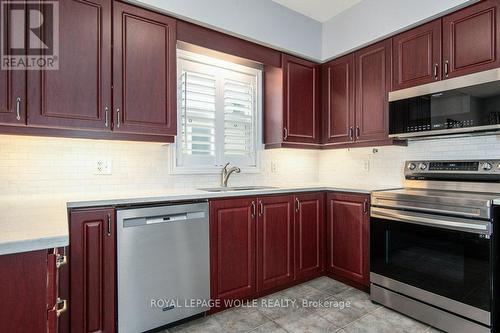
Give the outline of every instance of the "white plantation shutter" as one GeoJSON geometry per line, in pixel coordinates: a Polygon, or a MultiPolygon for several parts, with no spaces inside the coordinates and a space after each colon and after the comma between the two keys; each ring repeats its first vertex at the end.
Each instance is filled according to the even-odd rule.
{"type": "Polygon", "coordinates": [[[259,118],[260,107],[257,98],[258,85],[260,81],[260,71],[256,69],[228,63],[216,59],[212,62],[210,58],[183,51],[178,51],[178,124],[179,132],[177,137],[174,169],[181,171],[218,171],[223,164],[229,162],[242,168],[255,169],[258,165],[257,157],[259,118]]]}
{"type": "Polygon", "coordinates": [[[254,126],[256,118],[254,102],[254,88],[251,83],[232,80],[225,80],[224,87],[224,154],[227,160],[233,163],[246,164],[251,163],[254,158],[255,152],[255,135],[254,126]]]}

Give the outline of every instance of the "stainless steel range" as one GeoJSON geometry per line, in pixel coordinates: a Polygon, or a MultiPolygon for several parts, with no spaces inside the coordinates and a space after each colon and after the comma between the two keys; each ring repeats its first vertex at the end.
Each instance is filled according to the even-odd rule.
{"type": "Polygon", "coordinates": [[[500,197],[500,160],[470,161],[408,161],[405,165],[405,188],[372,193],[371,224],[371,299],[377,302],[448,332],[466,333],[495,331],[499,317],[495,303],[500,294],[498,286],[498,261],[499,251],[494,232],[500,216],[499,212],[493,205],[493,200],[500,197]]]}

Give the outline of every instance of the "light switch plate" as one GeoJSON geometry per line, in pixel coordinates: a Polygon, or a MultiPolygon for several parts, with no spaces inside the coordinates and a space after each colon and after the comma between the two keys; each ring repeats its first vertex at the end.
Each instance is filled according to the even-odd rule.
{"type": "Polygon", "coordinates": [[[271,161],[271,173],[278,173],[278,162],[276,161],[271,161]]]}

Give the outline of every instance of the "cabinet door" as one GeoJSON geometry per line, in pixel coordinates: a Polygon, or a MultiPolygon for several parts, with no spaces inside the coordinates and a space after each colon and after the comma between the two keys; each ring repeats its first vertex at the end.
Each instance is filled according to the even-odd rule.
{"type": "Polygon", "coordinates": [[[113,209],[100,209],[91,211],[83,210],[70,212],[70,290],[71,296],[70,313],[71,333],[104,332],[115,332],[115,321],[116,273],[115,269],[116,261],[115,213],[113,209]]]}
{"type": "MultiPolygon", "coordinates": [[[[26,123],[26,98],[25,94],[26,80],[25,72],[21,70],[2,70],[0,72],[0,124],[25,125],[26,123]]],[[[10,29],[12,22],[8,11],[6,10],[1,13],[5,16],[1,20],[6,28],[3,32],[4,34],[3,38],[8,48],[11,43],[10,39],[11,33],[10,29]]],[[[5,0],[0,0],[0,6],[4,7],[5,0]]]]}
{"type": "Polygon", "coordinates": [[[368,197],[364,195],[354,195],[348,194],[328,193],[327,228],[327,251],[328,259],[327,270],[333,274],[358,284],[369,286],[369,232],[368,197]]]}
{"type": "Polygon", "coordinates": [[[263,197],[258,199],[258,207],[257,250],[257,282],[258,292],[263,291],[284,285],[293,281],[294,277],[293,260],[294,247],[293,240],[293,196],[278,196],[276,197],[263,197]]]}
{"type": "Polygon", "coordinates": [[[176,135],[176,21],[172,18],[130,5],[114,1],[113,55],[114,69],[113,75],[114,83],[114,131],[129,133],[160,135],[176,135]]]}
{"type": "Polygon", "coordinates": [[[110,127],[111,89],[111,0],[91,0],[85,1],[71,0],[59,1],[59,70],[51,70],[27,71],[28,79],[28,111],[29,115],[28,125],[34,126],[58,128],[102,130],[107,131],[110,127]]]}
{"type": "Polygon", "coordinates": [[[463,75],[494,68],[500,66],[500,49],[499,22],[500,18],[499,7],[500,1],[496,0],[487,0],[459,11],[451,14],[443,18],[443,46],[444,74],[445,78],[463,75]]]}
{"type": "Polygon", "coordinates": [[[242,199],[218,200],[210,202],[210,237],[211,299],[239,299],[249,297],[256,292],[255,276],[256,256],[256,212],[257,198],[246,198],[242,199]]]}
{"type": "Polygon", "coordinates": [[[324,143],[346,143],[351,142],[354,138],[354,120],[355,116],[354,101],[355,94],[354,75],[354,55],[350,54],[323,65],[324,95],[324,125],[323,129],[324,133],[324,143]]]}
{"type": "Polygon", "coordinates": [[[355,53],[356,69],[356,139],[359,142],[383,140],[388,140],[388,93],[390,89],[391,75],[391,40],[386,40],[363,49],[355,53]]]}
{"type": "Polygon", "coordinates": [[[323,193],[316,193],[312,194],[304,194],[296,196],[295,229],[295,275],[296,279],[300,279],[312,277],[318,275],[323,271],[324,237],[324,227],[325,221],[324,202],[325,198],[323,193]]]}
{"type": "Polygon", "coordinates": [[[0,308],[0,332],[43,332],[47,331],[47,307],[48,303],[47,294],[47,284],[48,280],[47,269],[47,250],[41,250],[22,253],[0,255],[0,293],[1,297],[0,308]]]}
{"type": "Polygon", "coordinates": [[[319,91],[320,87],[319,66],[311,62],[286,55],[283,56],[284,79],[284,92],[285,96],[284,101],[284,132],[285,141],[303,143],[319,143],[320,135],[320,120],[319,91]]]}
{"type": "Polygon", "coordinates": [[[432,82],[441,79],[441,20],[439,19],[402,33],[393,38],[393,89],[397,90],[432,82]]]}

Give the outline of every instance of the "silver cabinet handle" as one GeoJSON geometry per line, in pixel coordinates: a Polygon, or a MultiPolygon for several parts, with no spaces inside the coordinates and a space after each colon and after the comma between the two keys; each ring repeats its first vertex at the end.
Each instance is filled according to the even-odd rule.
{"type": "Polygon", "coordinates": [[[116,112],[117,116],[117,128],[120,128],[121,123],[120,114],[120,108],[117,108],[116,112]]]}
{"type": "Polygon", "coordinates": [[[366,199],[363,204],[363,213],[366,214],[368,213],[368,202],[366,199]]]}
{"type": "Polygon", "coordinates": [[[356,138],[359,138],[360,136],[360,129],[358,125],[356,128],[356,138]]]}
{"type": "Polygon", "coordinates": [[[438,75],[439,65],[436,63],[434,66],[434,79],[436,80],[438,79],[438,75]]]}
{"type": "Polygon", "coordinates": [[[111,232],[112,228],[111,223],[111,215],[109,214],[107,214],[107,235],[108,237],[111,236],[111,232]]]}
{"type": "Polygon", "coordinates": [[[109,127],[109,108],[107,105],[105,108],[105,127],[109,127]]]}
{"type": "Polygon", "coordinates": [[[284,140],[286,141],[288,137],[288,130],[285,126],[284,131],[284,140]]]}
{"type": "Polygon", "coordinates": [[[349,130],[349,140],[352,141],[353,141],[354,137],[353,131],[354,133],[353,127],[350,127],[349,130]]]}
{"type": "Polygon", "coordinates": [[[295,198],[296,204],[296,212],[299,212],[300,210],[300,204],[301,206],[300,201],[298,198],[295,198]]]}
{"type": "Polygon", "coordinates": [[[68,262],[67,256],[65,255],[57,254],[56,257],[56,268],[58,269],[62,266],[66,265],[68,262]]]}
{"type": "Polygon", "coordinates": [[[67,300],[63,300],[59,298],[57,300],[56,306],[57,310],[56,311],[57,317],[58,317],[62,314],[67,311],[68,306],[67,304],[67,300]],[[62,303],[62,308],[59,308],[59,307],[62,303]]]}
{"type": "Polygon", "coordinates": [[[16,99],[16,118],[19,122],[21,120],[20,109],[21,99],[22,98],[18,97],[16,99]]]}
{"type": "Polygon", "coordinates": [[[256,205],[255,201],[252,201],[251,206],[251,215],[252,219],[256,217],[256,205]]]}
{"type": "Polygon", "coordinates": [[[259,214],[261,217],[264,213],[264,206],[262,201],[259,201],[259,214]]]}
{"type": "Polygon", "coordinates": [[[444,73],[446,78],[450,77],[449,76],[449,62],[447,59],[444,64],[444,73]]]}

